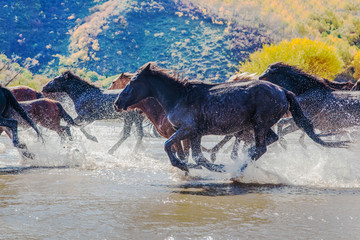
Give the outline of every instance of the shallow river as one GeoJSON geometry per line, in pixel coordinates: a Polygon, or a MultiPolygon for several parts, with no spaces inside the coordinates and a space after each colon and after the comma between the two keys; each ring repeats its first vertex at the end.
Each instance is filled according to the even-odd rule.
{"type": "MultiPolygon", "coordinates": [[[[321,148],[307,140],[307,150],[302,149],[297,143],[297,134],[288,137],[288,149],[284,150],[276,144],[258,161],[250,165],[242,175],[237,170],[246,157],[241,156],[240,162],[232,162],[229,158],[229,153],[223,151],[218,156],[218,162],[226,165],[227,173],[213,173],[206,170],[191,170],[189,176],[185,176],[181,171],[171,167],[163,148],[164,139],[146,136],[141,151],[133,152],[135,140],[133,136],[112,156],[106,152],[116,141],[121,129],[119,124],[100,122],[90,126],[90,131],[99,138],[99,144],[85,139],[77,129],[73,130],[75,139],[72,143],[60,144],[60,139],[52,133],[45,132],[47,142],[44,146],[38,142],[31,131],[21,132],[32,136],[24,139],[30,149],[37,154],[37,159],[22,164],[40,167],[25,169],[18,173],[0,174],[0,239],[359,239],[360,227],[360,143],[354,143],[349,150],[321,148]],[[229,180],[236,177],[237,184],[229,180]]],[[[0,168],[20,166],[18,153],[5,136],[0,136],[0,168]]],[[[210,147],[220,139],[216,137],[206,137],[203,144],[210,147]]]]}

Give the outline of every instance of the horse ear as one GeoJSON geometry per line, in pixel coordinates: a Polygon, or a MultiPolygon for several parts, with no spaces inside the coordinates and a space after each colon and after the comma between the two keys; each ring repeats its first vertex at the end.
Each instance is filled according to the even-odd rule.
{"type": "Polygon", "coordinates": [[[145,71],[149,71],[151,66],[151,63],[148,63],[144,69],[145,71]]]}
{"type": "Polygon", "coordinates": [[[64,78],[67,79],[69,78],[69,71],[66,71],[64,74],[64,78]]]}
{"type": "Polygon", "coordinates": [[[122,72],[120,76],[120,78],[124,77],[124,72],[122,72]]]}

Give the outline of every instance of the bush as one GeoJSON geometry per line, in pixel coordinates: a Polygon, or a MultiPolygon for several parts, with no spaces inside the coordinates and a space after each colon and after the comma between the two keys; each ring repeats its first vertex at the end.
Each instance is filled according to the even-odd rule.
{"type": "Polygon", "coordinates": [[[352,66],[354,70],[354,75],[353,75],[355,79],[360,79],[360,51],[359,51],[355,54],[352,64],[352,66]]]}
{"type": "Polygon", "coordinates": [[[264,45],[262,49],[251,54],[248,60],[240,65],[240,72],[261,73],[266,70],[269,64],[282,61],[283,62],[291,65],[295,65],[312,74],[329,79],[334,79],[336,75],[340,73],[342,70],[343,63],[336,51],[335,47],[331,46],[319,41],[314,41],[305,38],[301,39],[297,38],[290,41],[285,40],[276,45],[274,44],[268,45],[264,45]]]}

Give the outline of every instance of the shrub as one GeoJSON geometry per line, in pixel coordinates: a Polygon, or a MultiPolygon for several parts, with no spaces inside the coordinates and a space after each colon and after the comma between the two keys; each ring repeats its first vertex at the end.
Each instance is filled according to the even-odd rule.
{"type": "Polygon", "coordinates": [[[261,73],[266,70],[269,64],[281,61],[288,64],[297,66],[312,74],[318,75],[318,76],[330,79],[334,79],[334,77],[342,71],[343,62],[341,61],[339,56],[336,51],[335,47],[331,46],[319,41],[315,41],[304,38],[302,39],[297,38],[290,41],[285,40],[276,45],[274,44],[268,45],[264,45],[262,49],[251,54],[248,60],[240,65],[240,72],[261,73]]]}
{"type": "Polygon", "coordinates": [[[353,69],[354,67],[354,75],[353,75],[355,79],[359,79],[360,77],[360,51],[359,51],[355,54],[352,64],[353,69]]]}

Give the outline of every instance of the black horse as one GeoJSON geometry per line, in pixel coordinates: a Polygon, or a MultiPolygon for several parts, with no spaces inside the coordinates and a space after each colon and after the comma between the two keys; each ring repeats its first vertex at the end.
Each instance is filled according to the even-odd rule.
{"type": "Polygon", "coordinates": [[[15,110],[36,132],[38,137],[44,141],[40,132],[35,124],[29,117],[25,110],[21,106],[15,98],[11,92],[11,91],[6,88],[0,86],[0,126],[6,127],[6,128],[10,129],[12,137],[13,145],[22,151],[23,156],[30,158],[33,158],[33,154],[27,151],[27,148],[25,144],[19,142],[18,135],[18,121],[14,119],[7,118],[6,115],[11,108],[15,110]]]}
{"type": "MultiPolygon", "coordinates": [[[[280,62],[280,63],[271,64],[264,73],[259,76],[259,79],[276,84],[294,93],[302,108],[305,114],[312,122],[315,128],[325,132],[337,132],[345,128],[360,125],[360,101],[355,98],[349,98],[350,91],[334,91],[336,90],[333,85],[328,84],[329,81],[307,73],[294,66],[286,64],[280,62]]],[[[279,122],[280,129],[279,133],[280,137],[286,134],[294,131],[298,129],[295,125],[293,119],[285,119],[279,122]],[[282,126],[289,123],[290,125],[282,131],[282,126]]]]}
{"type": "MultiPolygon", "coordinates": [[[[223,172],[223,166],[210,163],[202,154],[200,145],[202,135],[219,135],[240,134],[244,131],[254,130],[255,140],[255,146],[249,149],[249,155],[252,160],[258,160],[266,151],[266,146],[278,140],[278,136],[270,129],[288,110],[289,106],[297,125],[305,131],[315,142],[328,147],[343,147],[345,142],[324,142],[315,134],[311,123],[303,114],[294,94],[274,84],[262,81],[255,81],[215,84],[210,84],[194,81],[181,81],[171,76],[167,72],[149,62],[139,69],[128,85],[120,94],[114,105],[117,110],[126,109],[130,106],[148,97],[155,97],[164,108],[170,122],[177,131],[165,142],[165,150],[168,155],[173,166],[188,172],[188,166],[177,158],[170,149],[175,142],[185,139],[190,139],[193,159],[200,165],[210,170],[223,172]]],[[[246,163],[242,168],[246,168],[246,163]]]]}
{"type": "Polygon", "coordinates": [[[63,92],[67,93],[74,103],[76,112],[79,115],[74,119],[76,123],[83,125],[80,129],[88,139],[97,142],[97,138],[91,135],[85,131],[84,127],[97,120],[113,119],[124,118],[124,127],[122,137],[109,151],[111,155],[130,135],[131,127],[134,122],[136,124],[138,137],[137,138],[136,149],[140,146],[143,136],[144,136],[142,122],[143,124],[144,117],[135,111],[124,112],[120,114],[114,110],[113,104],[120,91],[105,91],[87,82],[74,74],[70,71],[67,71],[49,82],[43,87],[43,92],[47,93],[58,92],[63,92]]]}

